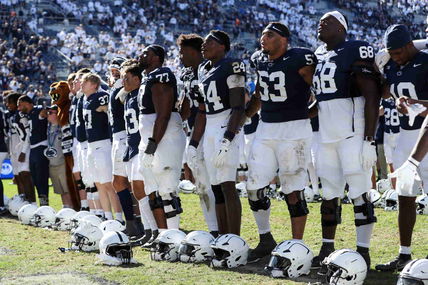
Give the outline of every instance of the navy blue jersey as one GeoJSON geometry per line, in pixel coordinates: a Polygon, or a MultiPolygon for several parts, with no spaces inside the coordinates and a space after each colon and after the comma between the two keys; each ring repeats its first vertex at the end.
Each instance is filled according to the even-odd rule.
{"type": "Polygon", "coordinates": [[[272,61],[269,60],[267,55],[258,50],[251,58],[256,69],[257,73],[257,82],[260,88],[261,104],[261,120],[264,122],[284,122],[308,118],[308,103],[310,95],[310,87],[299,73],[299,70],[304,67],[316,64],[316,57],[310,50],[301,48],[294,48],[289,50],[282,56],[272,61]]]}
{"type": "Polygon", "coordinates": [[[76,138],[79,142],[83,142],[87,141],[87,137],[86,133],[84,116],[83,111],[83,106],[85,99],[84,95],[83,95],[79,98],[78,98],[76,106],[75,125],[76,138]]]}
{"type": "Polygon", "coordinates": [[[43,106],[37,105],[38,106],[34,106],[32,110],[28,114],[30,130],[30,143],[31,145],[35,145],[42,142],[47,140],[47,118],[40,118],[40,114],[43,109],[43,106]]]}
{"type": "Polygon", "coordinates": [[[313,89],[315,93],[317,101],[322,101],[340,98],[348,98],[361,96],[358,88],[355,88],[355,80],[353,80],[353,64],[358,61],[361,62],[366,62],[370,64],[374,64],[374,52],[373,47],[366,42],[362,41],[349,40],[340,44],[332,50],[327,50],[325,45],[318,48],[315,53],[318,61],[315,73],[313,77],[313,89]]]}
{"type": "MultiPolygon", "coordinates": [[[[386,82],[389,86],[391,95],[395,98],[398,98],[402,96],[406,96],[415,99],[424,100],[428,100],[428,54],[421,51],[416,54],[406,65],[402,66],[398,65],[392,59],[384,66],[384,75],[386,82]]],[[[400,126],[402,129],[409,130],[420,129],[422,125],[424,118],[420,116],[416,117],[413,125],[409,126],[409,119],[408,115],[400,115],[400,126]]]]}
{"type": "Polygon", "coordinates": [[[78,98],[76,96],[72,96],[71,103],[69,111],[69,122],[71,133],[74,139],[76,136],[76,119],[78,98]]]}
{"type": "Polygon", "coordinates": [[[257,113],[252,117],[250,122],[245,124],[244,127],[244,134],[247,135],[251,134],[256,132],[260,117],[258,113],[257,113]]]}
{"type": "Polygon", "coordinates": [[[152,97],[153,95],[151,90],[154,84],[159,83],[166,84],[170,85],[173,89],[174,99],[172,110],[172,112],[177,112],[176,106],[177,98],[178,100],[177,84],[175,76],[172,72],[168,67],[161,67],[154,70],[146,75],[143,74],[142,82],[139,91],[139,106],[141,114],[152,114],[156,113],[155,110],[152,97]]]}
{"type": "Polygon", "coordinates": [[[198,82],[198,78],[197,71],[195,71],[190,67],[185,69],[184,69],[180,77],[183,83],[184,87],[184,95],[189,99],[190,105],[190,115],[188,119],[187,118],[188,124],[190,129],[192,129],[195,121],[196,115],[198,111],[199,104],[204,104],[203,98],[199,91],[198,82]]]}
{"type": "Polygon", "coordinates": [[[109,98],[109,94],[103,91],[97,92],[87,97],[84,103],[83,107],[83,111],[85,123],[86,135],[89,143],[98,141],[108,139],[110,138],[109,129],[109,125],[108,116],[106,112],[100,110],[99,108],[104,106],[107,107],[109,98]]]}
{"type": "Polygon", "coordinates": [[[7,134],[7,125],[5,111],[2,109],[0,112],[0,152],[7,152],[6,141],[5,139],[7,134]]]}
{"type": "Polygon", "coordinates": [[[119,87],[119,88],[112,89],[111,94],[110,92],[109,112],[109,116],[111,129],[111,133],[117,133],[125,130],[124,109],[124,103],[123,105],[119,98],[117,100],[116,97],[117,95],[122,88],[123,87],[119,87]]]}
{"type": "Polygon", "coordinates": [[[395,101],[392,97],[387,99],[382,99],[381,102],[381,106],[383,107],[384,111],[384,123],[385,121],[384,131],[387,133],[399,133],[400,123],[399,113],[397,109],[396,108],[395,101]]]}
{"type": "Polygon", "coordinates": [[[138,147],[141,139],[139,131],[139,123],[138,121],[139,115],[138,96],[139,90],[137,89],[128,94],[125,101],[125,116],[127,139],[127,151],[123,160],[126,161],[138,154],[138,147]]]}
{"type": "Polygon", "coordinates": [[[212,66],[210,61],[205,62],[200,65],[198,70],[199,88],[203,94],[207,114],[215,114],[230,109],[229,88],[227,82],[228,77],[232,75],[241,75],[245,76],[245,65],[240,59],[224,58],[212,66]]]}
{"type": "Polygon", "coordinates": [[[19,138],[21,141],[25,141],[27,137],[27,131],[29,127],[28,118],[27,114],[25,114],[16,110],[17,111],[10,111],[6,114],[9,127],[9,134],[12,135],[18,134],[19,138]]]}

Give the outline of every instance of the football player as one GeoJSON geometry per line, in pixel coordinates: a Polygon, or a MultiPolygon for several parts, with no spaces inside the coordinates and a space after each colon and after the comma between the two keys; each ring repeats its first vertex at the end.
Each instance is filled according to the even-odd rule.
{"type": "Polygon", "coordinates": [[[245,118],[244,112],[245,100],[245,66],[242,60],[225,57],[230,48],[230,40],[228,34],[222,31],[213,30],[205,37],[202,47],[202,54],[206,61],[199,66],[198,75],[199,85],[204,97],[204,104],[199,104],[199,111],[194,127],[190,144],[197,147],[203,136],[202,144],[205,162],[215,199],[218,228],[220,234],[232,233],[239,235],[240,231],[242,207],[235,187],[236,171],[239,164],[239,143],[240,129],[245,118]]]}
{"type": "MultiPolygon", "coordinates": [[[[190,115],[187,119],[189,127],[192,131],[196,118],[201,115],[198,111],[199,105],[204,103],[198,87],[198,67],[203,61],[201,50],[203,41],[203,38],[195,34],[181,34],[176,41],[179,47],[180,59],[185,68],[181,77],[184,85],[184,92],[190,103],[190,115]]],[[[187,163],[192,171],[200,200],[200,203],[208,229],[214,236],[218,234],[218,228],[215,209],[215,201],[209,180],[208,174],[203,159],[203,152],[202,145],[196,146],[192,140],[187,147],[187,163]]]]}
{"type": "Polygon", "coordinates": [[[339,11],[332,11],[323,15],[319,22],[318,37],[325,44],[319,47],[315,52],[318,62],[313,79],[313,87],[317,102],[310,111],[318,110],[320,140],[317,155],[317,171],[323,187],[321,210],[322,236],[322,245],[319,255],[313,259],[313,268],[319,268],[325,257],[335,250],[334,243],[337,225],[341,222],[341,199],[344,195],[345,183],[349,184],[349,191],[348,196],[354,204],[354,212],[357,240],[357,250],[364,258],[370,269],[370,257],[369,250],[371,235],[376,219],[373,208],[367,194],[371,186],[370,180],[373,166],[377,158],[374,138],[380,103],[379,78],[374,68],[374,48],[365,41],[346,40],[348,25],[346,18],[339,11]]]}
{"type": "Polygon", "coordinates": [[[82,78],[81,89],[85,97],[83,108],[83,113],[84,117],[86,134],[88,142],[88,152],[87,156],[88,164],[88,169],[92,174],[93,180],[99,192],[101,205],[104,211],[104,217],[108,220],[114,219],[110,208],[113,207],[116,219],[123,222],[122,215],[122,211],[118,197],[113,187],[112,182],[111,144],[110,140],[108,118],[107,111],[109,94],[103,91],[98,91],[101,83],[101,79],[98,75],[91,73],[87,73],[82,78]]]}
{"type": "Polygon", "coordinates": [[[31,203],[36,202],[35,191],[31,176],[29,165],[29,124],[27,115],[18,111],[18,100],[21,94],[12,91],[5,99],[5,104],[8,110],[9,140],[9,149],[14,176],[18,187],[18,194],[25,194],[25,199],[31,203]]]}
{"type": "MultiPolygon", "coordinates": [[[[384,150],[386,161],[389,166],[391,173],[394,172],[393,161],[393,154],[397,145],[397,139],[399,135],[400,129],[400,123],[399,114],[395,104],[395,99],[392,97],[381,100],[381,108],[380,112],[384,112],[383,113],[385,119],[384,132],[384,150]]],[[[392,185],[392,189],[395,189],[395,181],[394,177],[391,181],[392,185]]]]}
{"type": "Polygon", "coordinates": [[[140,224],[135,218],[134,213],[132,196],[130,190],[130,185],[127,177],[126,164],[123,160],[126,149],[126,140],[127,136],[125,128],[124,107],[123,97],[117,96],[123,87],[123,84],[120,73],[121,64],[125,62],[125,58],[118,57],[113,59],[109,65],[108,76],[109,87],[111,88],[108,108],[112,137],[112,146],[111,155],[112,159],[113,179],[112,184],[117,194],[126,219],[127,236],[134,236],[138,237],[141,235],[140,224]]]}
{"type": "Polygon", "coordinates": [[[149,197],[150,206],[156,219],[157,225],[160,229],[179,229],[179,216],[182,212],[181,203],[177,191],[179,181],[186,138],[182,126],[182,121],[176,106],[178,95],[176,78],[169,68],[163,66],[165,55],[165,49],[158,45],[150,45],[141,52],[140,59],[140,66],[143,71],[143,77],[138,96],[138,102],[140,110],[139,117],[139,129],[141,137],[138,156],[139,162],[139,168],[143,173],[145,188],[145,192],[149,197]]]}
{"type": "Polygon", "coordinates": [[[270,254],[275,247],[276,243],[271,233],[269,218],[270,214],[270,199],[266,194],[269,188],[269,183],[276,175],[277,169],[282,188],[291,218],[292,238],[302,241],[307,217],[309,212],[304,195],[304,189],[308,182],[307,167],[310,161],[310,153],[312,130],[308,113],[308,104],[310,96],[310,88],[316,64],[316,58],[313,52],[302,48],[288,48],[290,33],[288,27],[278,22],[271,22],[265,28],[260,39],[261,51],[257,51],[251,58],[256,68],[257,76],[257,84],[256,91],[247,110],[246,115],[251,117],[257,108],[252,109],[252,105],[259,106],[261,100],[261,120],[256,132],[256,136],[251,148],[248,164],[249,174],[247,189],[249,204],[256,221],[260,237],[260,241],[256,248],[250,252],[248,262],[256,262],[261,258],[270,254]]]}
{"type": "Polygon", "coordinates": [[[77,103],[78,99],[76,95],[77,91],[76,88],[76,84],[74,84],[77,75],[76,73],[72,73],[68,76],[67,81],[69,86],[70,92],[71,102],[69,112],[69,122],[70,126],[71,134],[73,138],[72,149],[73,160],[74,162],[72,171],[76,186],[79,192],[79,196],[81,200],[81,209],[79,210],[83,210],[90,211],[89,204],[87,198],[86,187],[82,180],[81,171],[79,167],[77,146],[79,142],[76,137],[76,117],[77,103]]]}
{"type": "MultiPolygon", "coordinates": [[[[393,158],[394,166],[398,167],[393,176],[397,177],[396,186],[399,206],[398,223],[400,238],[399,255],[389,263],[376,265],[376,269],[382,271],[391,271],[402,270],[411,259],[411,244],[412,234],[416,218],[416,210],[415,199],[419,192],[419,183],[413,183],[416,175],[416,169],[419,168],[419,174],[423,185],[428,185],[428,160],[423,160],[419,146],[414,150],[412,155],[410,155],[419,135],[419,131],[422,126],[426,111],[413,119],[408,115],[415,111],[406,105],[407,100],[413,99],[428,100],[428,84],[426,78],[428,78],[428,54],[417,49],[412,41],[411,36],[406,26],[402,25],[393,25],[388,28],[385,35],[385,45],[391,58],[383,68],[384,77],[386,82],[385,87],[397,101],[397,109],[404,114],[400,118],[400,132],[393,158]]],[[[428,192],[426,187],[424,192],[428,192]]]]}
{"type": "Polygon", "coordinates": [[[139,202],[141,217],[144,227],[144,235],[135,241],[135,244],[144,246],[153,236],[158,236],[158,228],[149,204],[148,197],[145,192],[144,187],[144,179],[141,172],[138,167],[139,163],[138,158],[139,149],[138,149],[141,139],[138,127],[139,127],[139,118],[138,95],[142,77],[141,70],[137,63],[128,65],[124,65],[122,70],[123,90],[128,94],[125,94],[124,108],[124,112],[126,135],[126,148],[123,159],[126,164],[127,177],[131,183],[132,190],[136,198],[139,202]]]}
{"type": "Polygon", "coordinates": [[[49,162],[44,153],[47,147],[47,111],[43,106],[39,105],[34,106],[32,99],[26,95],[22,95],[18,100],[18,110],[23,113],[28,115],[29,127],[29,133],[30,153],[29,157],[30,167],[30,171],[32,178],[32,180],[37,190],[40,206],[49,205],[48,197],[49,183],[48,185],[49,175],[49,162]]]}

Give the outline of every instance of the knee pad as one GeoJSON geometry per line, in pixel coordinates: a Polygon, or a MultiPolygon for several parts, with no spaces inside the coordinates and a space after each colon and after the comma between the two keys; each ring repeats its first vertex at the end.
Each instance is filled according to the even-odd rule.
{"type": "Polygon", "coordinates": [[[221,185],[211,185],[212,189],[215,199],[215,204],[224,204],[225,202],[225,198],[221,188],[221,185]]]}
{"type": "Polygon", "coordinates": [[[76,180],[75,182],[78,189],[79,190],[85,190],[86,188],[86,187],[82,179],[78,179],[80,180],[76,180]]]}
{"type": "Polygon", "coordinates": [[[183,210],[181,207],[181,201],[179,197],[174,195],[175,196],[171,195],[171,199],[167,200],[162,200],[163,206],[170,206],[174,209],[172,211],[168,212],[165,211],[165,217],[168,219],[174,217],[183,212],[183,210]]]}
{"type": "Polygon", "coordinates": [[[266,186],[266,187],[255,190],[247,190],[249,204],[252,211],[256,212],[259,210],[268,210],[270,207],[271,203],[270,199],[266,195],[267,192],[270,186],[266,186]]]}
{"type": "Polygon", "coordinates": [[[321,218],[322,226],[327,226],[327,227],[331,226],[335,226],[341,223],[341,216],[342,208],[340,200],[340,198],[335,198],[331,200],[324,200],[322,204],[321,203],[320,211],[322,215],[334,215],[333,219],[331,220],[324,219],[323,216],[321,218]],[[324,204],[324,201],[332,201],[333,205],[333,206],[324,204]]]}
{"type": "Polygon", "coordinates": [[[97,193],[98,191],[96,187],[95,186],[93,187],[86,188],[86,192],[93,193],[97,193]]]}
{"type": "Polygon", "coordinates": [[[377,222],[377,217],[375,216],[374,207],[373,203],[370,202],[367,197],[367,193],[363,193],[359,198],[353,199],[354,207],[354,214],[362,213],[361,214],[365,217],[358,219],[360,218],[355,218],[355,226],[360,226],[369,224],[377,222]]]}
{"type": "Polygon", "coordinates": [[[306,201],[304,197],[303,191],[295,191],[285,196],[285,200],[287,204],[290,215],[290,217],[299,217],[306,216],[309,212],[306,201]],[[298,201],[294,204],[289,203],[289,196],[291,195],[296,195],[298,201]]]}
{"type": "MultiPolygon", "coordinates": [[[[152,197],[150,197],[149,202],[150,207],[152,211],[156,209],[163,208],[162,198],[161,197],[156,195],[152,200],[152,197]]],[[[151,194],[150,196],[152,196],[151,194]]]]}

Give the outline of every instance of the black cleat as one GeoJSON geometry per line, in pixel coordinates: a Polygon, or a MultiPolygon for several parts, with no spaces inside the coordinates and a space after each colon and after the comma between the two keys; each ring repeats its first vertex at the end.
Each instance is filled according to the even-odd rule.
{"type": "Polygon", "coordinates": [[[147,249],[152,249],[150,248],[154,247],[157,236],[158,238],[159,232],[158,230],[153,230],[155,231],[152,231],[150,239],[145,243],[141,245],[142,248],[147,249]]]}
{"type": "Polygon", "coordinates": [[[210,234],[215,238],[217,238],[219,235],[219,231],[211,231],[210,234]]]}
{"type": "Polygon", "coordinates": [[[324,273],[323,267],[322,263],[324,259],[330,255],[331,253],[335,251],[334,244],[335,243],[323,243],[318,256],[315,256],[312,261],[311,269],[321,269],[319,273],[322,274],[324,273]]]}
{"type": "Polygon", "coordinates": [[[276,247],[277,244],[272,235],[270,232],[264,234],[260,234],[260,241],[256,248],[250,251],[248,256],[247,263],[253,263],[257,262],[262,258],[271,254],[272,250],[276,247]]]}
{"type": "Polygon", "coordinates": [[[82,207],[81,206],[80,211],[88,211],[89,213],[90,209],[89,207],[82,207]]]}
{"type": "Polygon", "coordinates": [[[371,260],[369,250],[369,248],[357,246],[357,250],[356,250],[364,259],[367,265],[367,270],[369,270],[371,265],[371,260]]]}
{"type": "Polygon", "coordinates": [[[144,235],[137,239],[136,239],[133,241],[131,243],[132,246],[142,246],[149,241],[152,236],[152,231],[149,229],[144,231],[144,235]]]}
{"type": "Polygon", "coordinates": [[[124,231],[126,235],[127,235],[131,238],[132,237],[137,237],[137,239],[142,237],[144,234],[143,232],[139,230],[136,224],[136,220],[127,220],[126,223],[126,227],[125,231],[124,231]]]}
{"type": "Polygon", "coordinates": [[[399,254],[395,259],[387,263],[383,264],[379,264],[375,266],[375,269],[379,271],[388,272],[401,271],[411,260],[411,255],[409,254],[399,254]]]}
{"type": "Polygon", "coordinates": [[[8,213],[8,210],[4,207],[0,207],[0,216],[4,215],[8,213]]]}

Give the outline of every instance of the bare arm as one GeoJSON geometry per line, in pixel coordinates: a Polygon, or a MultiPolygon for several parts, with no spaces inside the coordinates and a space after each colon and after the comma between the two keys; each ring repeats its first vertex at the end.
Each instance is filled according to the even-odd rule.
{"type": "Polygon", "coordinates": [[[186,95],[183,99],[183,101],[180,107],[180,114],[183,121],[187,120],[190,116],[191,113],[190,108],[190,102],[186,95]]]}
{"type": "Polygon", "coordinates": [[[298,72],[300,75],[309,86],[313,85],[312,84],[313,79],[313,75],[315,71],[315,65],[309,65],[307,66],[303,66],[305,67],[300,68],[298,72]]]}
{"type": "Polygon", "coordinates": [[[170,85],[161,83],[155,83],[151,89],[152,93],[152,98],[154,106],[156,113],[156,117],[153,129],[152,137],[155,143],[159,144],[166,131],[173,107],[174,97],[173,89],[170,85]]]}
{"type": "Polygon", "coordinates": [[[250,101],[249,101],[245,110],[245,116],[250,118],[256,114],[261,107],[261,102],[259,90],[259,86],[257,83],[256,88],[254,94],[251,96],[250,101]]]}
{"type": "Polygon", "coordinates": [[[196,116],[192,134],[191,139],[191,144],[193,140],[193,144],[196,148],[199,143],[205,131],[206,122],[205,105],[204,103],[199,103],[199,107],[198,112],[196,116]]]}

